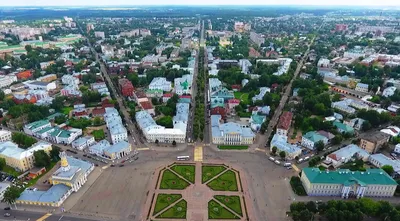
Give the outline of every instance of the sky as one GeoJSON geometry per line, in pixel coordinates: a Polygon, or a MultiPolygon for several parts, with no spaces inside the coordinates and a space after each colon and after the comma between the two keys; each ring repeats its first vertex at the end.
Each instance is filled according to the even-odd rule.
{"type": "Polygon", "coordinates": [[[219,1],[211,0],[153,0],[149,1],[139,0],[69,0],[65,1],[57,0],[0,0],[0,6],[84,6],[82,5],[90,6],[113,5],[115,6],[120,5],[192,5],[266,5],[328,5],[357,6],[400,6],[400,0],[329,0],[248,0],[244,1],[234,0],[217,0],[219,1]]]}

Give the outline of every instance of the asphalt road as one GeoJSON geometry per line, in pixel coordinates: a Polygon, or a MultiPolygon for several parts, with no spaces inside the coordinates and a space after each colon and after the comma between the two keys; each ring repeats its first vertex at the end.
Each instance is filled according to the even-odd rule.
{"type": "MultiPolygon", "coordinates": [[[[8,211],[4,211],[6,214],[6,212],[10,214],[11,216],[9,217],[0,216],[0,220],[4,221],[6,220],[31,221],[37,220],[47,214],[48,213],[42,212],[23,211],[19,210],[12,210],[8,211]]],[[[55,215],[57,214],[53,214],[51,215],[44,220],[49,221],[90,221],[99,220],[97,219],[91,219],[79,217],[74,217],[67,214],[55,215]]]]}

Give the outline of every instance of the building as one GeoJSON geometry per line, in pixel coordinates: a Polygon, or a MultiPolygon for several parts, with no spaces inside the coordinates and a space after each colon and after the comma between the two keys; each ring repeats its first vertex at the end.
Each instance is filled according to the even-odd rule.
{"type": "Polygon", "coordinates": [[[19,204],[24,204],[46,206],[57,207],[61,206],[66,199],[74,192],[77,192],[86,182],[89,175],[94,169],[94,165],[86,161],[67,156],[65,152],[61,152],[60,155],[61,160],[60,167],[54,172],[48,182],[53,185],[49,190],[45,191],[37,190],[29,190],[27,189],[21,193],[21,196],[15,202],[19,204]]]}
{"type": "Polygon", "coordinates": [[[368,169],[364,172],[358,171],[352,171],[345,169],[334,171],[321,171],[317,168],[304,168],[301,175],[301,180],[304,188],[308,196],[338,196],[344,198],[381,197],[392,197],[394,194],[397,187],[397,182],[381,169],[368,169]]]}
{"type": "Polygon", "coordinates": [[[290,127],[293,115],[291,112],[285,111],[280,117],[277,127],[276,133],[281,136],[288,136],[288,132],[290,127]]]}
{"type": "Polygon", "coordinates": [[[4,130],[0,130],[0,142],[10,141],[12,138],[12,133],[10,131],[4,130]]]}
{"type": "Polygon", "coordinates": [[[53,82],[49,82],[33,81],[25,81],[27,82],[23,82],[29,89],[34,90],[43,90],[48,91],[56,89],[56,84],[53,80],[53,82]]]}
{"type": "Polygon", "coordinates": [[[386,97],[390,97],[393,96],[397,88],[393,86],[389,87],[388,87],[383,90],[382,96],[386,97]]]}
{"type": "Polygon", "coordinates": [[[344,24],[336,24],[335,29],[336,32],[347,31],[348,27],[348,25],[344,24]]]}
{"type": "Polygon", "coordinates": [[[302,152],[301,148],[296,145],[289,144],[287,141],[287,136],[284,136],[276,134],[272,138],[270,146],[270,151],[272,151],[272,148],[275,147],[277,148],[277,153],[283,151],[287,154],[286,155],[285,159],[290,160],[296,159],[294,158],[302,154],[302,152]]]}
{"type": "Polygon", "coordinates": [[[134,88],[132,84],[128,79],[124,78],[123,79],[119,79],[118,82],[120,89],[121,92],[123,96],[128,97],[129,97],[133,96],[134,88]]]}
{"type": "Polygon", "coordinates": [[[381,148],[383,144],[387,143],[389,140],[390,136],[384,133],[380,132],[371,132],[369,133],[365,133],[361,135],[360,147],[370,153],[375,153],[381,148]]]}
{"type": "Polygon", "coordinates": [[[34,167],[34,161],[35,161],[33,153],[39,150],[44,150],[48,155],[52,148],[51,144],[43,141],[40,141],[30,147],[31,148],[25,149],[19,148],[18,145],[10,141],[0,143],[0,157],[5,159],[7,165],[13,168],[18,171],[24,172],[34,167]]]}
{"type": "Polygon", "coordinates": [[[174,81],[174,85],[175,93],[179,95],[187,94],[191,94],[192,92],[193,75],[184,75],[180,78],[175,78],[174,81]]]}
{"type": "Polygon", "coordinates": [[[95,33],[94,31],[95,38],[99,38],[104,39],[105,37],[105,33],[104,32],[96,31],[95,33]]]}
{"type": "Polygon", "coordinates": [[[250,40],[254,42],[258,47],[265,42],[265,38],[261,35],[256,33],[257,32],[250,32],[250,40]]]}
{"type": "Polygon", "coordinates": [[[8,87],[15,82],[19,81],[18,80],[16,76],[12,74],[8,75],[0,75],[0,88],[3,88],[8,87]]]}
{"type": "Polygon", "coordinates": [[[328,142],[328,138],[319,134],[318,133],[314,131],[311,131],[302,136],[302,138],[301,145],[309,149],[314,150],[315,148],[315,144],[320,141],[322,141],[324,144],[325,146],[328,142]]]}
{"type": "Polygon", "coordinates": [[[104,157],[104,151],[107,147],[111,146],[109,142],[110,141],[108,141],[104,139],[88,147],[88,149],[89,153],[94,154],[98,156],[104,157]]]}
{"type": "Polygon", "coordinates": [[[321,58],[318,62],[317,64],[318,68],[329,68],[330,66],[330,60],[325,58],[321,58]]]}
{"type": "Polygon", "coordinates": [[[259,100],[263,100],[264,97],[267,92],[269,93],[271,91],[270,88],[266,87],[261,87],[259,88],[260,90],[259,94],[255,95],[252,99],[253,102],[255,102],[259,100]]]}
{"type": "Polygon", "coordinates": [[[265,122],[266,118],[266,116],[264,115],[262,115],[257,112],[253,113],[251,116],[249,121],[251,129],[256,132],[257,132],[261,129],[261,125],[265,122]]]}
{"type": "Polygon", "coordinates": [[[112,160],[119,159],[125,156],[130,155],[128,154],[132,151],[132,147],[131,144],[125,141],[121,141],[104,149],[104,155],[108,158],[112,160]]]}
{"type": "Polygon", "coordinates": [[[240,100],[238,99],[230,99],[229,101],[228,99],[227,106],[229,110],[232,110],[233,109],[240,104],[240,100]]]}
{"type": "Polygon", "coordinates": [[[338,121],[334,121],[333,124],[336,128],[339,133],[347,133],[353,135],[354,133],[354,129],[348,125],[346,124],[344,124],[338,121]]]}
{"type": "Polygon", "coordinates": [[[222,82],[217,78],[209,78],[209,89],[210,93],[215,92],[221,89],[222,89],[222,82]]]}
{"type": "Polygon", "coordinates": [[[162,77],[157,77],[153,79],[149,85],[149,89],[153,90],[156,89],[162,90],[165,91],[171,91],[172,87],[172,86],[171,82],[166,80],[166,78],[162,77]]]}
{"type": "Polygon", "coordinates": [[[26,125],[23,128],[24,132],[29,135],[33,135],[37,132],[43,129],[51,126],[50,122],[47,120],[39,120],[26,125]]]}
{"type": "Polygon", "coordinates": [[[115,144],[122,141],[127,141],[128,139],[127,131],[125,127],[123,125],[122,120],[120,116],[118,111],[114,108],[107,107],[105,110],[104,119],[111,136],[112,143],[115,144]]]}
{"type": "Polygon", "coordinates": [[[3,200],[4,198],[4,194],[8,188],[11,184],[7,182],[0,182],[0,200],[3,200]]]}
{"type": "Polygon", "coordinates": [[[370,155],[368,160],[369,160],[370,163],[379,168],[380,168],[386,165],[392,166],[395,174],[391,174],[391,175],[396,176],[400,175],[400,160],[394,160],[380,153],[378,154],[374,154],[370,155]]]}
{"type": "Polygon", "coordinates": [[[380,130],[380,132],[384,133],[390,136],[391,137],[395,137],[399,136],[400,132],[400,128],[396,126],[387,126],[389,127],[380,130]]]}
{"type": "Polygon", "coordinates": [[[353,114],[357,111],[355,109],[349,106],[351,104],[351,100],[349,99],[345,99],[345,100],[334,102],[331,103],[331,107],[336,109],[345,113],[352,114],[353,114]]]}
{"type": "Polygon", "coordinates": [[[357,83],[355,90],[361,92],[368,93],[368,86],[369,88],[368,84],[361,83],[357,83]]]}
{"type": "Polygon", "coordinates": [[[84,136],[86,137],[82,137],[72,142],[72,147],[79,150],[82,150],[86,148],[95,143],[95,140],[93,136],[84,136]]]}
{"type": "Polygon", "coordinates": [[[75,77],[72,75],[63,75],[61,79],[62,83],[62,84],[67,85],[79,85],[79,78],[75,77]]]}
{"type": "Polygon", "coordinates": [[[231,122],[225,123],[221,123],[221,115],[211,115],[211,123],[212,141],[214,144],[237,145],[246,145],[253,144],[255,137],[255,135],[251,129],[247,126],[236,123],[231,122]]]}
{"type": "Polygon", "coordinates": [[[352,144],[350,144],[326,156],[326,158],[324,162],[323,160],[323,164],[327,166],[327,167],[332,166],[335,168],[339,167],[343,164],[349,162],[352,158],[361,159],[364,161],[367,161],[369,157],[369,153],[356,145],[352,144]]]}
{"type": "Polygon", "coordinates": [[[352,119],[347,121],[343,121],[343,123],[355,129],[356,130],[360,130],[362,129],[362,125],[366,121],[360,118],[354,118],[352,119]]]}

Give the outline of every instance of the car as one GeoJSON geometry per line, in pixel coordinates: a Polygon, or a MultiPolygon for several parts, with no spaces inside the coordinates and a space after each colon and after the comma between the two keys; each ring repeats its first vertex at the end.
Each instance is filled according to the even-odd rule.
{"type": "Polygon", "coordinates": [[[10,217],[12,215],[10,213],[6,213],[5,212],[4,217],[10,217]]]}
{"type": "Polygon", "coordinates": [[[5,207],[4,210],[11,210],[11,208],[9,207],[5,207]]]}
{"type": "Polygon", "coordinates": [[[94,165],[97,167],[100,165],[96,164],[94,165]]]}
{"type": "Polygon", "coordinates": [[[85,154],[83,154],[83,157],[87,157],[87,155],[85,154]]]}
{"type": "Polygon", "coordinates": [[[124,165],[122,164],[120,164],[119,167],[124,167],[124,165]]]}
{"type": "Polygon", "coordinates": [[[115,165],[113,164],[111,164],[111,167],[115,167],[115,165]]]}
{"type": "Polygon", "coordinates": [[[123,163],[127,160],[122,160],[121,163],[123,163]]]}

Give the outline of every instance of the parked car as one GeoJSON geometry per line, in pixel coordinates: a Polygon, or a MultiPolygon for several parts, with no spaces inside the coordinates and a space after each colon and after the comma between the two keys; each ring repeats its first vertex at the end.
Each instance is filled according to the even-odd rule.
{"type": "Polygon", "coordinates": [[[281,162],[277,160],[274,162],[278,165],[280,165],[281,162]]]}
{"type": "Polygon", "coordinates": [[[10,210],[12,208],[8,207],[5,207],[4,210],[10,210]]]}
{"type": "Polygon", "coordinates": [[[10,217],[12,215],[10,213],[6,213],[5,212],[4,217],[10,217]]]}

